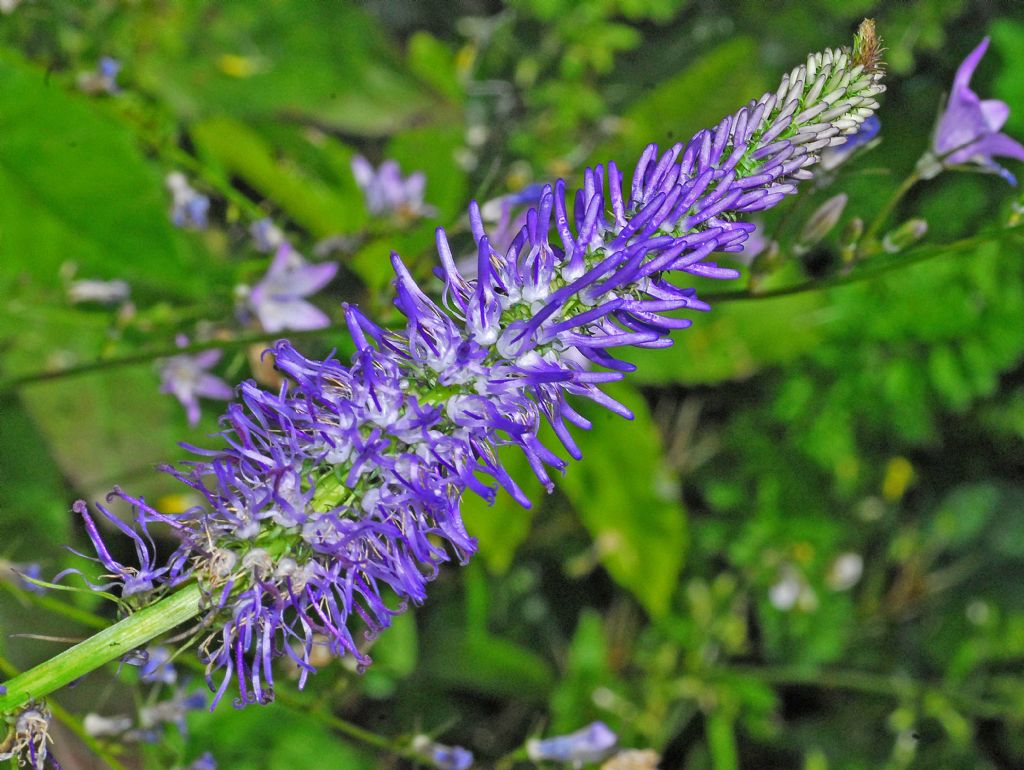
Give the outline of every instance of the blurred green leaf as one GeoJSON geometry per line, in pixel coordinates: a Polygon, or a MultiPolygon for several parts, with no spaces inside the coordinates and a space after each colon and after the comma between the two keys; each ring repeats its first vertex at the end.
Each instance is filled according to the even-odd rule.
{"type": "Polygon", "coordinates": [[[277,770],[283,768],[325,767],[358,770],[371,770],[378,766],[373,756],[306,715],[298,715],[276,704],[263,708],[251,707],[244,709],[219,708],[212,712],[201,710],[189,716],[190,744],[211,751],[219,767],[235,770],[277,770]]]}
{"type": "Polygon", "coordinates": [[[148,92],[161,95],[180,114],[193,117],[224,112],[243,120],[259,117],[278,116],[313,122],[346,132],[372,136],[388,135],[436,108],[434,101],[403,71],[401,59],[385,33],[370,14],[348,2],[308,3],[269,2],[254,6],[245,0],[231,0],[213,5],[195,3],[179,8],[170,6],[150,18],[140,17],[138,26],[131,31],[146,53],[133,63],[140,82],[148,92]]]}
{"type": "Polygon", "coordinates": [[[228,174],[237,176],[281,207],[286,215],[318,239],[341,233],[351,233],[365,222],[366,214],[361,195],[352,188],[344,191],[344,195],[294,165],[277,157],[272,147],[255,131],[239,121],[221,116],[198,122],[192,128],[192,136],[201,154],[228,174]]]}
{"type": "Polygon", "coordinates": [[[1000,18],[991,25],[991,33],[994,48],[998,53],[1001,64],[994,81],[993,95],[1009,104],[1012,108],[1004,131],[1019,138],[1024,134],[1024,112],[1018,107],[1024,103],[1024,23],[1020,19],[1000,18]]]}
{"type": "Polygon", "coordinates": [[[46,286],[56,286],[58,269],[66,261],[78,262],[80,278],[124,278],[135,288],[148,287],[163,294],[203,295],[210,264],[190,248],[169,222],[169,202],[158,170],[144,160],[129,131],[94,108],[84,96],[67,93],[56,84],[48,84],[44,72],[21,61],[15,54],[5,50],[0,55],[0,184],[4,199],[0,211],[0,287],[9,298],[15,280],[25,276],[46,286]]]}
{"type": "Polygon", "coordinates": [[[600,614],[592,610],[586,610],[581,613],[568,651],[565,669],[550,698],[552,721],[550,728],[552,734],[568,733],[605,715],[599,712],[594,703],[594,692],[598,687],[608,688],[614,684],[608,660],[609,652],[600,614]]]}
{"type": "Polygon", "coordinates": [[[512,563],[516,550],[528,536],[535,509],[544,498],[545,492],[540,482],[533,473],[523,452],[516,447],[500,447],[497,454],[500,461],[534,504],[532,508],[526,509],[510,497],[504,490],[500,490],[493,504],[489,506],[481,497],[471,493],[464,494],[462,505],[462,515],[469,533],[478,539],[478,557],[492,574],[505,574],[512,563]]]}
{"type": "Polygon", "coordinates": [[[758,97],[768,86],[767,74],[759,64],[755,42],[747,37],[735,37],[701,56],[679,74],[660,83],[631,104],[622,116],[620,129],[617,137],[591,156],[599,159],[635,157],[646,144],[653,142],[670,144],[677,141],[685,141],[698,130],[712,126],[750,99],[758,97]]]}
{"type": "Polygon", "coordinates": [[[426,31],[417,31],[409,38],[407,58],[410,71],[441,94],[453,101],[459,102],[465,99],[465,91],[460,81],[455,63],[455,56],[445,44],[426,31]]]}
{"type": "Polygon", "coordinates": [[[557,482],[559,487],[571,500],[582,521],[594,539],[599,558],[613,579],[633,594],[649,613],[658,617],[666,613],[683,564],[687,544],[686,516],[679,499],[678,481],[668,471],[663,463],[660,437],[646,405],[638,392],[627,386],[619,385],[604,390],[633,411],[636,419],[629,421],[589,402],[580,404],[579,411],[594,423],[591,431],[577,431],[577,440],[584,457],[582,462],[573,464],[557,482]]]}
{"type": "Polygon", "coordinates": [[[48,556],[69,540],[70,507],[60,474],[29,415],[16,398],[10,395],[0,396],[0,440],[0,478],[5,480],[0,486],[0,513],[5,531],[12,533],[0,547],[0,558],[37,560],[48,556]]]}

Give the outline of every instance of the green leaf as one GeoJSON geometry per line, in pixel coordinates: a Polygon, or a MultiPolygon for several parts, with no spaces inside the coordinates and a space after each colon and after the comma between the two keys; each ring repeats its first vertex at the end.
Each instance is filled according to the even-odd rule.
{"type": "Polygon", "coordinates": [[[435,110],[435,100],[403,71],[401,58],[384,31],[370,14],[346,2],[304,3],[270,2],[254,6],[245,0],[227,0],[212,6],[197,2],[183,8],[169,6],[161,14],[152,10],[138,14],[137,26],[129,31],[140,54],[133,63],[136,77],[145,91],[162,96],[178,114],[198,116],[223,112],[244,120],[282,115],[328,126],[349,133],[378,136],[389,134],[435,110]]]}
{"type": "Polygon", "coordinates": [[[56,84],[48,84],[44,72],[28,65],[9,52],[0,52],[0,185],[4,199],[0,211],[0,290],[9,295],[15,280],[26,276],[49,287],[57,284],[58,268],[68,259],[77,262],[82,278],[124,278],[137,290],[142,286],[165,296],[175,293],[187,296],[205,295],[209,261],[200,258],[169,222],[169,202],[158,170],[144,160],[128,130],[100,112],[82,95],[66,93],[56,84]]]}
{"type": "Polygon", "coordinates": [[[201,153],[228,174],[236,175],[280,207],[286,215],[318,239],[341,233],[352,232],[365,224],[366,215],[361,196],[352,187],[343,196],[318,179],[292,164],[278,158],[273,149],[257,132],[237,120],[222,116],[202,121],[192,127],[192,136],[201,153]]]}
{"type": "Polygon", "coordinates": [[[594,154],[598,159],[635,157],[647,143],[684,141],[697,131],[715,124],[746,100],[760,96],[768,84],[763,68],[759,66],[755,41],[745,37],[736,37],[704,54],[679,74],[660,83],[632,104],[622,116],[620,132],[613,141],[594,154]]]}
{"type": "Polygon", "coordinates": [[[365,692],[372,697],[385,697],[393,693],[398,681],[412,674],[416,667],[418,656],[418,636],[415,613],[407,612],[394,617],[390,626],[376,641],[372,648],[371,653],[374,663],[365,673],[363,683],[365,692]]]}
{"type": "Polygon", "coordinates": [[[543,487],[530,468],[523,452],[516,447],[500,447],[498,451],[498,459],[535,506],[526,510],[503,490],[500,490],[493,504],[489,506],[481,497],[471,493],[464,495],[461,510],[467,529],[478,541],[478,557],[491,574],[504,574],[511,565],[515,552],[529,534],[535,508],[545,496],[543,487]]]}
{"type": "Polygon", "coordinates": [[[6,480],[0,486],[0,508],[3,518],[4,543],[0,548],[0,558],[36,560],[48,556],[68,541],[70,520],[68,497],[58,470],[28,413],[17,399],[10,395],[0,397],[0,443],[0,478],[6,480]]]}
{"type": "MultiPolygon", "coordinates": [[[[994,83],[994,96],[1005,101],[1010,105],[1019,105],[1024,103],[1024,25],[1019,21],[1007,18],[1002,18],[994,21],[991,27],[994,48],[998,53],[1002,65],[997,73],[994,83]]],[[[1019,109],[1012,109],[1004,131],[1019,137],[1024,131],[1024,116],[1019,109]]]]}
{"type": "Polygon", "coordinates": [[[588,608],[581,613],[569,648],[565,671],[551,697],[552,724],[550,730],[551,734],[568,733],[596,719],[607,718],[607,714],[600,713],[594,703],[593,692],[600,687],[606,688],[613,684],[613,674],[608,662],[609,648],[602,623],[601,614],[588,608]]]}
{"type": "Polygon", "coordinates": [[[605,390],[634,412],[635,420],[628,421],[596,405],[581,402],[578,410],[594,423],[592,431],[578,431],[577,438],[584,460],[573,464],[557,483],[569,498],[585,526],[595,541],[601,561],[613,579],[632,593],[651,615],[660,616],[666,612],[683,564],[687,543],[685,514],[679,499],[678,482],[663,465],[660,436],[642,397],[630,387],[619,385],[605,390]]]}
{"type": "Polygon", "coordinates": [[[446,45],[428,32],[416,30],[409,39],[407,56],[409,68],[416,76],[450,100],[461,103],[465,97],[465,92],[460,81],[455,62],[455,57],[446,45]]]}
{"type": "Polygon", "coordinates": [[[233,770],[256,770],[260,768],[290,768],[323,767],[369,770],[378,766],[374,757],[308,716],[276,704],[270,707],[243,709],[219,708],[212,712],[202,710],[191,713],[189,718],[190,744],[211,751],[220,767],[229,767],[233,770]]]}

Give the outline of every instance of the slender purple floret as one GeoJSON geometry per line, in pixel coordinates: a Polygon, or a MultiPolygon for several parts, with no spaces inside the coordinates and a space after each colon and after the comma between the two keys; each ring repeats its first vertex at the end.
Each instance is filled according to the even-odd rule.
{"type": "MultiPolygon", "coordinates": [[[[222,356],[222,351],[212,349],[193,354],[181,354],[159,361],[159,371],[161,382],[160,391],[174,396],[185,409],[189,425],[194,427],[199,421],[201,413],[199,399],[204,398],[220,400],[231,400],[234,391],[223,379],[212,374],[208,370],[217,364],[222,356]]],[[[188,341],[184,335],[178,335],[177,342],[179,347],[187,347],[188,341]]]]}
{"type": "Polygon", "coordinates": [[[162,514],[144,501],[114,492],[133,507],[137,529],[125,532],[136,544],[139,567],[127,567],[110,556],[85,510],[80,509],[104,567],[128,596],[197,578],[206,593],[205,623],[210,633],[200,647],[217,703],[234,681],[239,705],[273,699],[273,658],[288,655],[300,672],[299,685],[314,671],[315,647],[369,665],[365,641],[389,625],[393,615],[425,600],[427,585],[447,561],[466,562],[477,548],[461,520],[460,503],[467,489],[491,502],[501,488],[525,507],[531,503],[498,459],[498,447],[517,446],[546,488],[580,453],[571,429],[591,427],[573,404],[586,398],[628,419],[631,412],[600,389],[635,368],[613,354],[620,347],[668,348],[672,331],[691,324],[675,311],[708,310],[694,290],[675,283],[688,277],[733,278],[738,272],[710,261],[718,254],[740,252],[755,226],[743,218],[774,206],[809,176],[822,151],[856,133],[877,106],[881,74],[872,55],[826,50],[795,69],[770,93],[666,152],[649,145],[628,180],[614,163],[586,170],[582,188],[570,194],[563,180],[543,187],[508,249],[495,250],[475,202],[468,215],[477,255],[475,278],[459,272],[444,229],[436,233],[442,301],[432,300],[395,253],[395,305],[408,320],[404,330],[383,329],[350,305],[344,311],[356,350],[351,362],[307,359],[284,340],[274,346],[276,365],[288,381],[274,393],[243,382],[221,422],[227,449],[197,452],[194,462],[166,470],[197,493],[203,503],[182,514],[162,514]],[[155,524],[170,525],[182,542],[166,563],[157,565],[145,531],[155,524]],[[552,428],[559,445],[551,447],[540,439],[545,423],[552,428]]]}

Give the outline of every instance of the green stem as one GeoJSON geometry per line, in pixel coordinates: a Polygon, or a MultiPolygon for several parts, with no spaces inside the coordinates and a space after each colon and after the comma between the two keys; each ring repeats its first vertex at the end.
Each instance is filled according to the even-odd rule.
{"type": "MultiPolygon", "coordinates": [[[[417,755],[408,745],[365,729],[321,709],[309,707],[308,700],[278,684],[275,690],[275,700],[284,708],[292,712],[315,720],[363,744],[409,759],[416,759],[417,755]]],[[[79,623],[96,628],[108,628],[108,623],[101,617],[45,595],[25,592],[9,583],[0,583],[1,586],[17,598],[79,623]]],[[[180,662],[185,666],[199,672],[203,671],[203,665],[195,658],[187,657],[180,662]]],[[[5,672],[10,676],[17,676],[17,671],[8,665],[5,672]]],[[[60,716],[53,703],[49,703],[54,715],[60,716]]],[[[4,670],[4,661],[0,657],[0,670],[4,670]]]]}
{"type": "Polygon", "coordinates": [[[837,287],[872,279],[893,271],[939,257],[974,249],[987,243],[1001,241],[1011,236],[1024,233],[1024,223],[1001,229],[994,233],[986,233],[941,245],[926,244],[902,253],[888,261],[869,261],[851,272],[839,274],[823,280],[810,280],[779,288],[752,293],[747,291],[708,293],[699,295],[702,300],[714,304],[725,302],[769,299],[837,287]]]}
{"type": "MultiPolygon", "coordinates": [[[[268,342],[283,337],[280,333],[271,334],[263,332],[253,334],[241,335],[231,340],[210,340],[193,343],[183,347],[163,348],[143,351],[119,357],[104,358],[56,370],[42,371],[11,377],[0,381],[0,393],[16,390],[25,385],[132,365],[148,362],[177,355],[190,354],[211,349],[231,349],[261,342],[268,342]]],[[[293,331],[288,333],[288,339],[347,331],[347,325],[336,325],[315,330],[293,331]]],[[[338,347],[346,350],[350,348],[347,337],[342,340],[345,344],[338,347]]]]}
{"type": "Polygon", "coordinates": [[[1002,719],[1012,712],[1012,706],[1005,707],[967,694],[959,690],[940,685],[930,685],[901,676],[849,670],[824,670],[806,669],[801,667],[733,665],[728,667],[728,673],[747,676],[769,684],[802,685],[823,689],[842,690],[905,700],[918,700],[927,693],[937,693],[964,712],[983,719],[1002,719]]]}
{"type": "Polygon", "coordinates": [[[144,608],[65,651],[4,683],[8,692],[0,697],[0,714],[12,712],[33,700],[43,697],[125,654],[198,615],[201,607],[202,593],[198,584],[193,582],[174,593],[144,608]]]}
{"type": "Polygon", "coordinates": [[[862,244],[872,244],[878,232],[889,218],[893,211],[909,190],[921,180],[921,174],[915,169],[891,195],[866,230],[861,241],[862,244]]]}

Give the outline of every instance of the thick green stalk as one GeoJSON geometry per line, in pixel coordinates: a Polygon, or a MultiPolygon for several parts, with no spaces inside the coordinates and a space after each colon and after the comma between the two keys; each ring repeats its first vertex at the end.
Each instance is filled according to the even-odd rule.
{"type": "Polygon", "coordinates": [[[4,683],[7,693],[0,696],[0,714],[13,712],[33,700],[41,698],[135,649],[198,615],[201,609],[202,593],[197,583],[193,582],[174,593],[138,611],[121,621],[4,683]]]}

